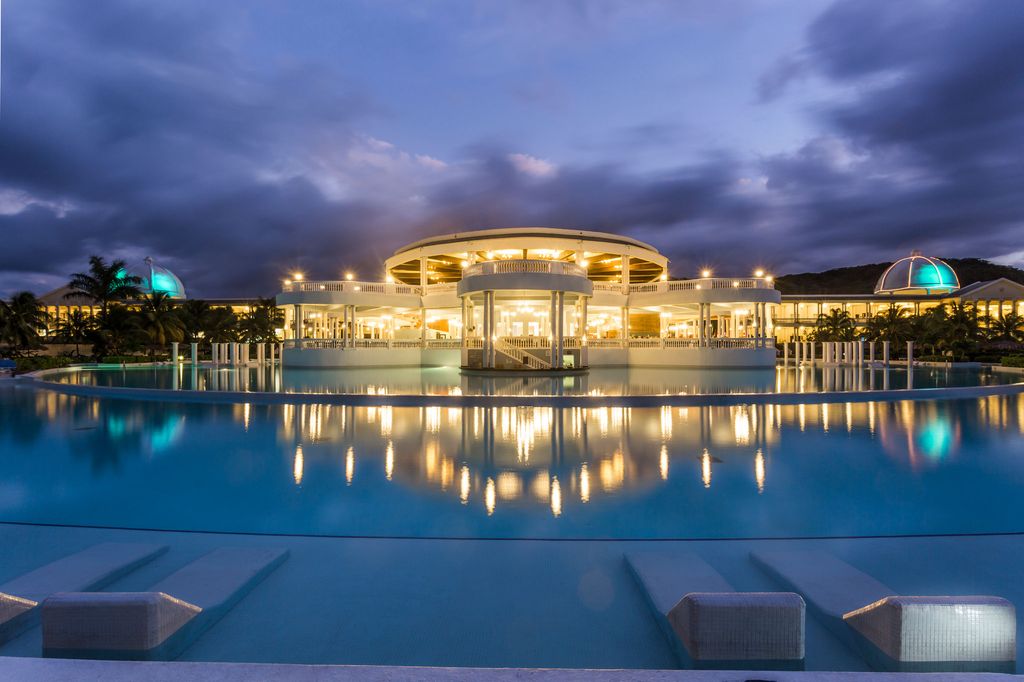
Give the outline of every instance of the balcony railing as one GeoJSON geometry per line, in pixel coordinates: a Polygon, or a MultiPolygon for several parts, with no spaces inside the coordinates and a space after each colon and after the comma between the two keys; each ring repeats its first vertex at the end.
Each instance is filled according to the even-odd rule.
{"type": "Polygon", "coordinates": [[[469,265],[463,271],[463,278],[482,275],[517,273],[531,273],[568,275],[586,277],[587,273],[585,269],[575,264],[562,261],[556,261],[532,259],[508,259],[510,260],[488,261],[469,265]]]}
{"type": "MultiPolygon", "coordinates": [[[[283,285],[283,292],[333,292],[419,295],[453,293],[457,290],[457,282],[430,284],[425,287],[401,283],[369,282],[342,280],[312,280],[308,281],[293,281],[283,285]]],[[[702,278],[690,280],[677,280],[630,284],[629,293],[657,293],[673,291],[711,289],[774,289],[773,283],[760,278],[702,278]]],[[[586,277],[587,272],[582,267],[563,261],[520,260],[492,261],[473,264],[463,269],[463,278],[487,274],[526,273],[560,274],[586,277]]],[[[621,293],[623,285],[615,282],[593,282],[594,291],[621,293]]]]}
{"type": "MultiPolygon", "coordinates": [[[[643,337],[627,339],[587,339],[586,346],[591,349],[628,348],[695,348],[706,347],[715,349],[774,347],[774,339],[770,337],[760,339],[751,337],[737,338],[714,338],[706,340],[703,344],[696,338],[675,338],[643,337]]],[[[429,339],[424,342],[418,339],[355,339],[355,348],[380,349],[418,348],[459,350],[463,345],[462,339],[429,339]]],[[[343,339],[292,339],[283,342],[285,348],[320,349],[342,349],[346,347],[343,339]]],[[[551,348],[551,341],[545,337],[499,337],[506,346],[522,350],[547,350],[551,348]]],[[[567,350],[580,349],[584,343],[580,337],[564,337],[563,348],[567,350]]],[[[483,337],[467,337],[464,346],[470,349],[483,349],[483,337]]]]}

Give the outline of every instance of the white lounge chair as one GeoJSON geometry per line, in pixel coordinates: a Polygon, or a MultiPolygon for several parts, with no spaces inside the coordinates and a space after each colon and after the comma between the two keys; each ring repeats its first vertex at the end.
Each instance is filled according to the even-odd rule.
{"type": "Polygon", "coordinates": [[[751,555],[754,562],[783,585],[803,595],[811,611],[838,637],[860,653],[871,666],[879,670],[909,672],[944,671],[1014,672],[1016,657],[1016,620],[1014,606],[1003,598],[987,596],[897,596],[895,591],[825,550],[756,552],[751,555]]]}
{"type": "Polygon", "coordinates": [[[43,602],[42,615],[43,655],[47,657],[146,660],[172,660],[222,617],[255,586],[288,558],[288,551],[262,548],[221,548],[201,557],[160,582],[147,592],[93,593],[63,593],[54,595],[43,602]]]}
{"type": "Polygon", "coordinates": [[[694,554],[674,552],[627,554],[627,564],[638,581],[657,620],[683,667],[707,669],[771,669],[798,670],[803,668],[805,655],[805,606],[798,594],[777,592],[738,592],[713,568],[694,554]]]}
{"type": "Polygon", "coordinates": [[[167,551],[167,547],[153,544],[101,543],[62,558],[0,585],[0,644],[14,638],[38,622],[40,612],[39,603],[52,594],[61,591],[86,591],[100,589],[167,551]]]}

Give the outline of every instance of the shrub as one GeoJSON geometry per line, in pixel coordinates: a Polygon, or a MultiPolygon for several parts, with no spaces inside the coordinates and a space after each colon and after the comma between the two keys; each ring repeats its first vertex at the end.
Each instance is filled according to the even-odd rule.
{"type": "Polygon", "coordinates": [[[1018,355],[1013,355],[1011,356],[1006,356],[1002,357],[1000,364],[1007,367],[1015,367],[1024,368],[1024,356],[1018,355]]]}
{"type": "Polygon", "coordinates": [[[148,357],[144,355],[115,355],[113,356],[104,356],[101,361],[103,364],[133,364],[151,362],[152,360],[148,357]]]}
{"type": "Polygon", "coordinates": [[[72,359],[66,356],[28,356],[15,359],[16,365],[15,373],[24,373],[42,370],[60,368],[70,366],[72,359]]]}

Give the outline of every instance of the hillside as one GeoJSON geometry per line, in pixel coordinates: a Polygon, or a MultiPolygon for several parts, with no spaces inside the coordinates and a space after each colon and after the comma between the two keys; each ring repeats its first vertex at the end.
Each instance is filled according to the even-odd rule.
{"type": "MultiPolygon", "coordinates": [[[[876,282],[891,263],[878,263],[850,267],[838,268],[816,273],[803,273],[780,276],[776,280],[776,286],[784,294],[868,294],[873,292],[876,282]]],[[[962,286],[976,282],[996,279],[1002,277],[1024,284],[1024,270],[1010,266],[1000,265],[978,258],[955,259],[944,259],[955,270],[962,286]]]]}

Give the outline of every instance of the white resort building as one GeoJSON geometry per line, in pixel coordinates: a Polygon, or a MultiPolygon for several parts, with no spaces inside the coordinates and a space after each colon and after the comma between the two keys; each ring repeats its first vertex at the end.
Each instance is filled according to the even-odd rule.
{"type": "Polygon", "coordinates": [[[286,281],[276,301],[286,309],[284,365],[296,367],[399,366],[460,366],[466,369],[548,371],[603,366],[669,366],[772,367],[776,361],[770,309],[782,300],[770,276],[720,277],[705,270],[698,279],[669,279],[667,258],[650,245],[631,238],[606,233],[538,227],[520,227],[447,234],[415,242],[396,251],[384,264],[384,281],[360,281],[349,272],[341,280],[311,280],[298,273],[286,281]]]}

